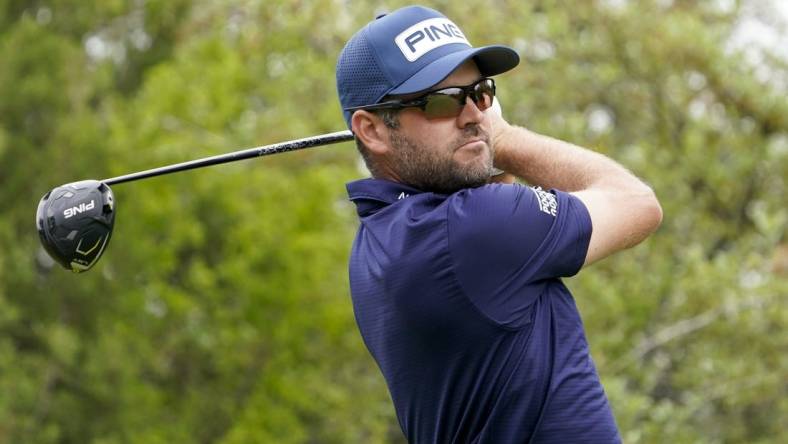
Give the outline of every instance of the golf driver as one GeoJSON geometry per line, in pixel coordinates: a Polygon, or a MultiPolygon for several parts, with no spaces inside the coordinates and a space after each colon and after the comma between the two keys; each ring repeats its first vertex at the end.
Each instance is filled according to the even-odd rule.
{"type": "Polygon", "coordinates": [[[77,272],[84,272],[93,267],[105,250],[112,234],[117,209],[110,185],[139,180],[156,176],[273,154],[353,140],[351,131],[341,131],[248,149],[171,165],[101,180],[86,180],[62,185],[45,194],[39,203],[36,216],[37,228],[42,245],[49,255],[65,268],[77,272]]]}

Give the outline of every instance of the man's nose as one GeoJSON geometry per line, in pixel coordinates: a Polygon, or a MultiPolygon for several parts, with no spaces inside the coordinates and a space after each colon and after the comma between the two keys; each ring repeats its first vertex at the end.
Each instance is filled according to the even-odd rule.
{"type": "Polygon", "coordinates": [[[485,116],[484,112],[480,109],[470,97],[465,97],[465,104],[460,114],[457,119],[457,124],[459,128],[463,128],[470,124],[477,124],[481,123],[485,116]]]}

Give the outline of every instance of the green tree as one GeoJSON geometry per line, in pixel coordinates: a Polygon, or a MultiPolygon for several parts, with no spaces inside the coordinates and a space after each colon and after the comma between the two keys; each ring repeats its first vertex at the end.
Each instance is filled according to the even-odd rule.
{"type": "MultiPolygon", "coordinates": [[[[346,263],[357,221],[343,184],[362,175],[352,143],[114,186],[119,212],[112,241],[100,264],[88,273],[75,276],[53,265],[39,247],[32,220],[39,197],[54,186],[83,178],[101,178],[226,151],[343,129],[333,83],[336,56],[347,38],[385,6],[393,10],[405,2],[264,1],[28,2],[4,0],[0,10],[0,441],[41,443],[210,442],[403,442],[385,384],[357,334],[348,295],[346,263]]],[[[750,54],[726,43],[754,2],[622,1],[565,2],[556,0],[483,2],[430,2],[456,21],[474,44],[506,43],[521,52],[522,67],[499,78],[499,93],[508,120],[598,150],[619,160],[653,185],[666,211],[662,229],[645,244],[595,265],[570,282],[585,320],[592,351],[626,442],[784,442],[782,420],[788,413],[785,378],[788,272],[786,185],[788,174],[788,103],[785,99],[786,60],[766,51],[756,66],[750,54]]]]}

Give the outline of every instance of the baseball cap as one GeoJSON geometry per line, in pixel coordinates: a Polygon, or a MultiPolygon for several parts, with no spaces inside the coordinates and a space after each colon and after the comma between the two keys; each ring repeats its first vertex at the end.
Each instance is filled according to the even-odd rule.
{"type": "Polygon", "coordinates": [[[438,11],[420,6],[408,6],[377,18],[356,33],[346,44],[339,56],[336,71],[337,89],[346,124],[350,129],[352,113],[345,110],[351,107],[375,104],[388,95],[410,94],[427,90],[440,82],[471,57],[476,63],[482,75],[486,77],[502,73],[515,67],[519,62],[519,56],[511,47],[496,45],[473,48],[458,26],[438,11]]]}

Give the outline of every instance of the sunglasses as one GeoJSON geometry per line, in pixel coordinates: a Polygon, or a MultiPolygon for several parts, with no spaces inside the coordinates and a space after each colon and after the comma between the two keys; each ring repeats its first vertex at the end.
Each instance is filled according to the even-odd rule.
{"type": "Polygon", "coordinates": [[[492,78],[483,78],[467,86],[456,86],[430,91],[416,98],[405,100],[391,100],[375,104],[345,108],[346,111],[392,109],[399,109],[415,107],[423,111],[427,119],[455,117],[459,116],[466,104],[466,100],[469,96],[478,109],[483,111],[491,107],[495,93],[495,84],[492,78]]]}

